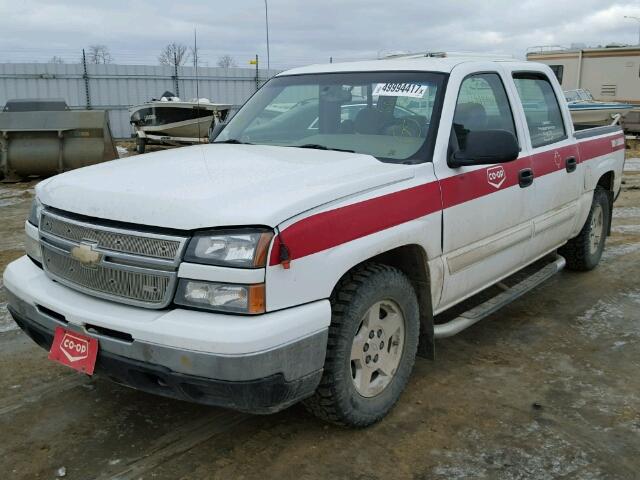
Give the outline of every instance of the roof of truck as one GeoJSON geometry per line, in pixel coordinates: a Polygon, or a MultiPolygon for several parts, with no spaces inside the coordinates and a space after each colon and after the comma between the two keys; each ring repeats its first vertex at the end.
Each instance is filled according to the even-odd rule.
{"type": "Polygon", "coordinates": [[[320,73],[371,71],[424,71],[449,73],[456,66],[462,63],[475,62],[480,63],[495,62],[508,63],[514,65],[531,64],[531,62],[523,62],[513,58],[481,56],[460,56],[440,58],[428,57],[423,55],[417,56],[402,56],[391,58],[351,62],[318,64],[295,68],[280,73],[279,75],[291,75],[320,73]]]}

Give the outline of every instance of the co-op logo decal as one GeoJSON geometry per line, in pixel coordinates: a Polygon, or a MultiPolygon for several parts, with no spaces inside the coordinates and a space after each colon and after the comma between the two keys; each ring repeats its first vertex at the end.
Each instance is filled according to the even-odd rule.
{"type": "Polygon", "coordinates": [[[494,166],[496,167],[491,167],[487,169],[487,180],[489,184],[497,189],[499,189],[506,180],[506,172],[502,166],[494,166]]]}
{"type": "Polygon", "coordinates": [[[70,362],[74,362],[88,358],[89,344],[87,340],[80,338],[66,332],[61,343],[61,351],[70,362]]]}

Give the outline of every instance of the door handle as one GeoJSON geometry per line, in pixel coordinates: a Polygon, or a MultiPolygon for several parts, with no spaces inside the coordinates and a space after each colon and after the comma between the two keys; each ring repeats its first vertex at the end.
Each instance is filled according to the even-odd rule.
{"type": "Polygon", "coordinates": [[[565,161],[565,165],[566,171],[570,173],[575,171],[577,168],[577,161],[575,157],[568,157],[565,161]]]}
{"type": "Polygon", "coordinates": [[[524,188],[529,186],[533,183],[534,175],[533,170],[530,168],[527,168],[520,170],[518,175],[520,188],[524,188]]]}

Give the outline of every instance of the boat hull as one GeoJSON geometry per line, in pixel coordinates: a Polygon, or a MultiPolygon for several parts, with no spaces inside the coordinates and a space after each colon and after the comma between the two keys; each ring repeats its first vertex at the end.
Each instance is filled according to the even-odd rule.
{"type": "Polygon", "coordinates": [[[196,142],[200,138],[207,137],[214,117],[210,116],[204,117],[161,125],[137,126],[135,130],[144,132],[146,134],[172,137],[191,138],[196,142]]]}
{"type": "Polygon", "coordinates": [[[163,142],[197,143],[208,137],[209,130],[216,116],[224,119],[231,106],[224,104],[220,104],[189,102],[176,102],[155,101],[134,107],[130,111],[131,118],[130,122],[134,128],[137,136],[151,142],[163,142]]]}
{"type": "Polygon", "coordinates": [[[606,125],[612,122],[615,115],[625,116],[632,108],[632,106],[616,107],[603,107],[579,106],[569,105],[571,116],[574,124],[585,125],[606,125]]]}

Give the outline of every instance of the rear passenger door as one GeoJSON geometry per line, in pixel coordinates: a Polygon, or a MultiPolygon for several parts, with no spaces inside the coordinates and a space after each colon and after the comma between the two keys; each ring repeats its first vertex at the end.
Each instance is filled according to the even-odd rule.
{"type": "Polygon", "coordinates": [[[451,168],[447,161],[454,150],[463,149],[469,132],[484,130],[507,130],[520,139],[523,127],[522,117],[514,114],[512,104],[518,100],[507,71],[490,71],[464,75],[466,66],[460,66],[451,74],[448,95],[458,95],[445,100],[446,109],[455,104],[454,114],[442,111],[441,128],[452,124],[448,152],[440,151],[435,161],[435,169],[441,186],[443,209],[443,253],[445,276],[444,289],[437,310],[445,309],[450,305],[477,292],[521,267],[525,253],[531,238],[531,217],[528,205],[534,196],[531,183],[519,184],[520,173],[529,170],[531,160],[522,154],[515,161],[493,165],[482,165],[451,168]],[[455,89],[457,81],[461,87],[455,89]]]}
{"type": "Polygon", "coordinates": [[[527,126],[523,149],[531,158],[531,166],[534,175],[535,199],[531,206],[533,218],[533,237],[531,248],[528,252],[529,260],[540,256],[556,248],[565,242],[573,229],[575,216],[578,209],[578,201],[582,187],[577,145],[571,130],[571,122],[567,109],[561,109],[559,100],[563,94],[549,79],[544,72],[514,72],[513,76],[515,85],[520,98],[527,126]]]}

